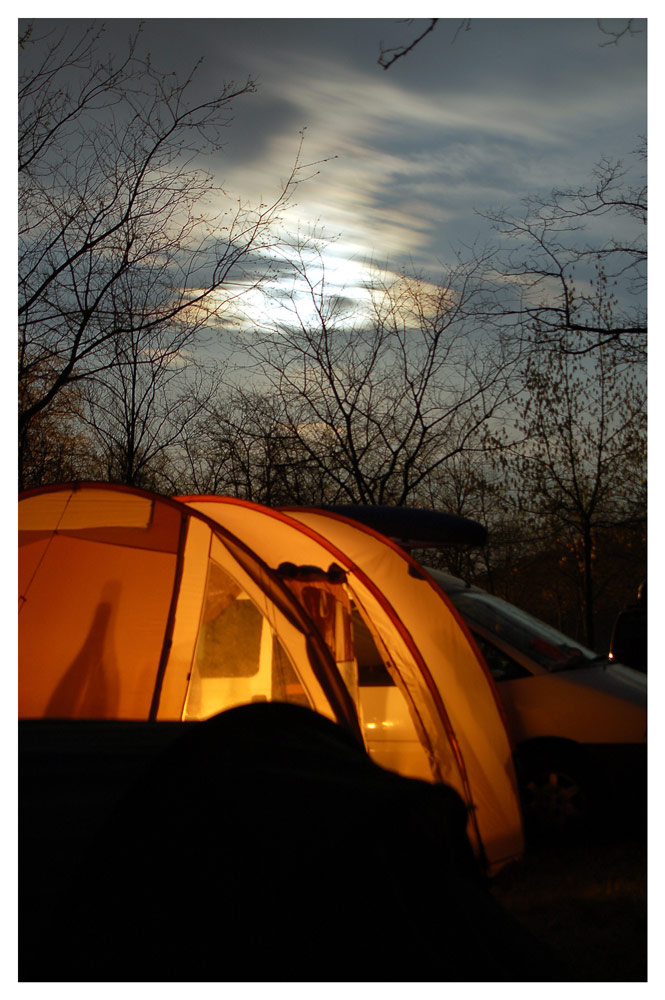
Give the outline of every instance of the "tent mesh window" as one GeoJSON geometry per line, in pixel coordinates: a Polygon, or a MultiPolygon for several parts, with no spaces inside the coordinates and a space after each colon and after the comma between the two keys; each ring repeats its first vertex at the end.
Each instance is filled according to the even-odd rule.
{"type": "Polygon", "coordinates": [[[185,720],[204,719],[234,706],[260,701],[288,701],[310,706],[310,701],[288,656],[267,619],[232,577],[216,561],[210,560],[202,621],[183,716],[185,720]]]}
{"type": "Polygon", "coordinates": [[[197,650],[197,666],[201,678],[228,677],[252,677],[258,673],[260,652],[262,617],[258,610],[252,602],[237,595],[227,607],[223,608],[215,618],[205,624],[201,632],[197,650]]]}
{"type": "Polygon", "coordinates": [[[272,700],[288,702],[302,705],[306,707],[313,707],[284,648],[275,634],[273,640],[272,671],[272,700]]]}

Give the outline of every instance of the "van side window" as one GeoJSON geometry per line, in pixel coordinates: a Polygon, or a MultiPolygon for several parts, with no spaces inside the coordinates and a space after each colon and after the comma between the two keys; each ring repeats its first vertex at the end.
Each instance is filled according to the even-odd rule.
{"type": "Polygon", "coordinates": [[[482,654],[495,681],[512,680],[532,676],[528,671],[511,657],[488,640],[474,631],[473,636],[482,654]]]}

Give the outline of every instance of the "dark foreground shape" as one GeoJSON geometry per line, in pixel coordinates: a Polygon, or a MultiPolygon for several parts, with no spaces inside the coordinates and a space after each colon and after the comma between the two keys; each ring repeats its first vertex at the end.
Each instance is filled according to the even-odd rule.
{"type": "MultiPolygon", "coordinates": [[[[306,708],[266,703],[230,710],[204,723],[184,727],[165,749],[153,752],[153,764],[141,770],[111,816],[86,837],[79,814],[70,836],[81,863],[67,862],[67,817],[39,815],[39,753],[33,750],[21,804],[22,875],[21,981],[515,981],[567,979],[537,943],[491,899],[479,874],[465,835],[465,808],[452,789],[400,777],[375,765],[343,729],[306,708]],[[30,872],[40,853],[43,877],[49,858],[61,867],[49,883],[47,906],[30,872]]],[[[70,736],[69,759],[61,767],[62,784],[90,781],[91,755],[81,751],[78,770],[71,767],[77,736],[70,736]]],[[[49,793],[52,813],[58,777],[50,754],[49,793]]]]}

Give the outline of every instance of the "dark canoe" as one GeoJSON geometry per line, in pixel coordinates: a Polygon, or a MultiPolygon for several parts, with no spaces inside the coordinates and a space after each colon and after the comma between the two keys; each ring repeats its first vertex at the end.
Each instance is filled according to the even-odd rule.
{"type": "Polygon", "coordinates": [[[371,505],[342,504],[338,505],[321,505],[320,509],[345,516],[371,527],[406,548],[443,547],[453,545],[479,546],[485,544],[487,537],[487,529],[479,523],[469,518],[442,512],[418,508],[371,505]]]}

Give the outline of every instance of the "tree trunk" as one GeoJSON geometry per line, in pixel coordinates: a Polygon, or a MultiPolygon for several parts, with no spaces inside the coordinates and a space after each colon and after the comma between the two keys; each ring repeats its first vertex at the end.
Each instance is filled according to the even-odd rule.
{"type": "Polygon", "coordinates": [[[594,605],[594,599],[592,569],[592,554],[593,538],[590,524],[585,523],[583,527],[583,583],[584,605],[584,629],[586,646],[595,650],[594,605]]]}

